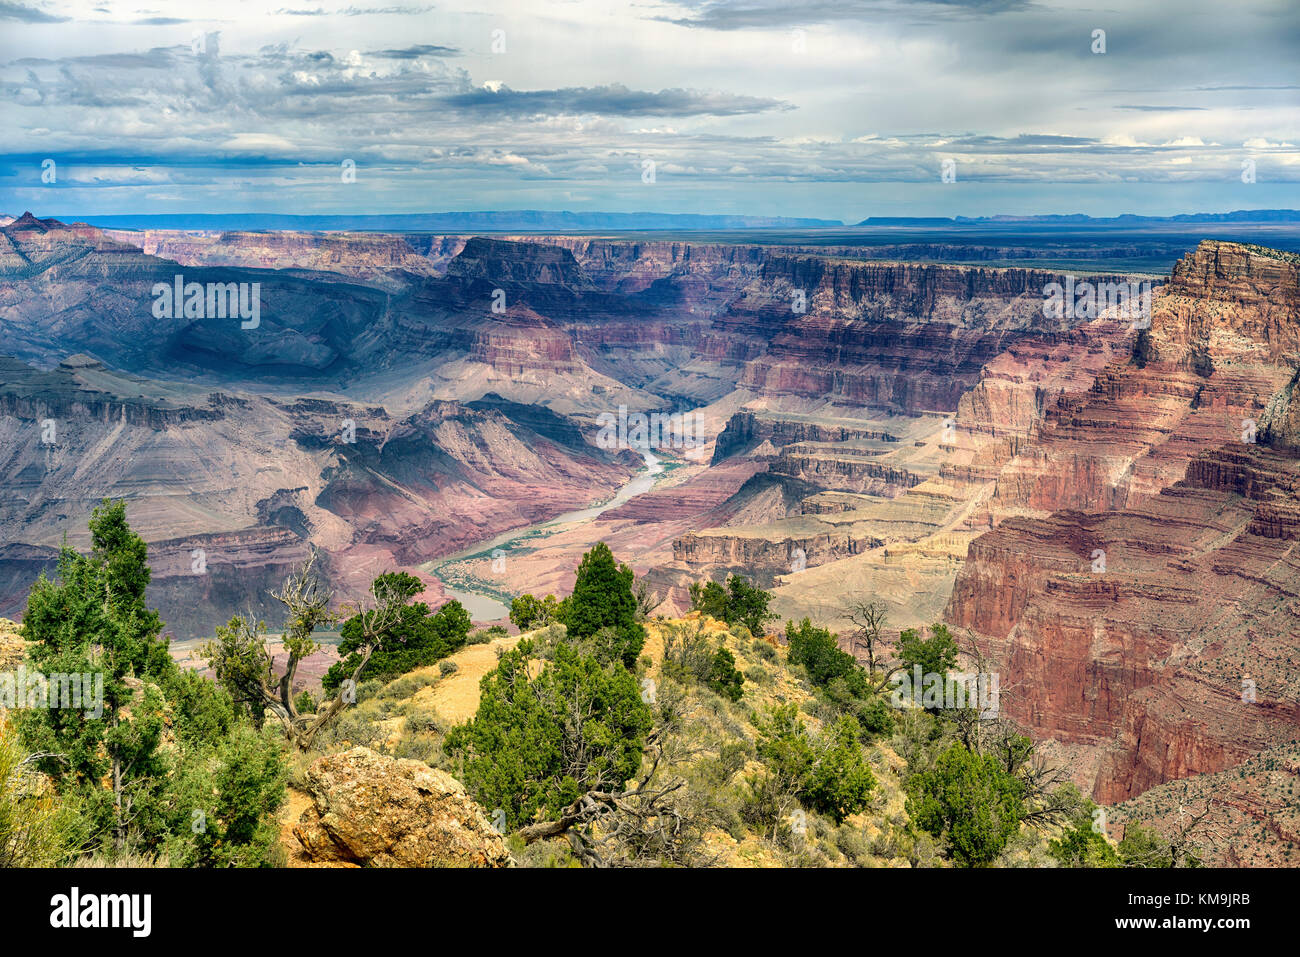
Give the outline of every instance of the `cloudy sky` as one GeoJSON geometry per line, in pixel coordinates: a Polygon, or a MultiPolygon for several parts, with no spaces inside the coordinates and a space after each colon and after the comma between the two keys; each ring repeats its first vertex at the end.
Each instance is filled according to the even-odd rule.
{"type": "Polygon", "coordinates": [[[1081,3],[1058,0],[629,0],[538,2],[375,0],[144,0],[0,0],[0,212],[52,214],[207,212],[381,213],[524,208],[813,216],[853,222],[870,215],[961,215],[1083,212],[1098,215],[1300,207],[1300,4],[1293,0],[1189,0],[1081,3]],[[344,161],[355,163],[355,181],[345,182],[344,161]],[[53,183],[41,178],[53,159],[53,183]]]}

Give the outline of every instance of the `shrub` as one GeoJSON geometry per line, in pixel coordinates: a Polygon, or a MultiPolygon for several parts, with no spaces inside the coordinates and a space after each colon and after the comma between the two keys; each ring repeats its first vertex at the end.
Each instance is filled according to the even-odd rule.
{"type": "Polygon", "coordinates": [[[733,701],[739,700],[743,693],[744,677],[735,666],[736,662],[733,653],[725,648],[719,648],[715,653],[710,663],[710,671],[706,682],[708,687],[719,695],[733,701]]]}
{"type": "Polygon", "coordinates": [[[284,762],[284,743],[269,731],[259,733],[246,723],[235,727],[228,738],[217,747],[212,761],[187,765],[177,786],[181,818],[177,836],[170,842],[172,863],[184,867],[255,867],[280,865],[282,854],[279,843],[279,826],[274,813],[285,800],[287,772],[284,762]]]}
{"type": "Polygon", "coordinates": [[[56,795],[50,782],[33,767],[30,757],[20,745],[17,734],[8,720],[0,713],[0,868],[59,866],[79,840],[75,811],[56,795]]]}
{"type": "Polygon", "coordinates": [[[639,767],[652,716],[634,676],[618,663],[603,663],[563,642],[555,647],[552,659],[541,663],[531,639],[524,639],[513,649],[503,653],[496,669],[482,680],[479,706],[474,719],[449,731],[444,747],[460,764],[458,776],[483,807],[503,809],[512,828],[532,819],[538,811],[553,815],[591,789],[621,789],[639,767]]]}
{"type": "MultiPolygon", "coordinates": [[[[373,653],[363,673],[365,677],[390,679],[444,658],[465,644],[471,625],[470,616],[458,601],[451,600],[432,615],[425,603],[411,603],[403,605],[399,619],[381,638],[381,647],[373,653]]],[[[362,620],[358,615],[347,620],[340,630],[339,653],[342,659],[330,668],[322,680],[324,691],[333,694],[344,680],[352,674],[361,660],[358,650],[363,639],[362,620]]],[[[387,573],[378,577],[376,582],[386,581],[408,602],[425,588],[420,580],[406,573],[387,573]]]]}
{"type": "Polygon", "coordinates": [[[413,732],[420,733],[433,733],[444,734],[447,729],[447,724],[435,710],[424,708],[412,708],[406,716],[406,728],[413,732]]]}
{"type": "Polygon", "coordinates": [[[814,809],[831,817],[839,825],[848,816],[865,808],[876,783],[859,741],[861,731],[856,720],[846,714],[839,719],[820,744],[818,757],[805,776],[802,784],[806,803],[814,809]]]}
{"type": "Polygon", "coordinates": [[[946,675],[956,664],[958,649],[947,627],[939,622],[929,627],[931,637],[924,640],[914,628],[901,631],[897,648],[899,657],[908,673],[919,665],[922,675],[946,675]]]}
{"type": "Polygon", "coordinates": [[[986,866],[996,859],[1016,832],[1025,814],[1023,782],[1003,768],[993,756],[973,753],[959,743],[954,743],[937,758],[933,769],[915,774],[907,782],[907,811],[917,826],[935,837],[947,836],[952,858],[964,866],[986,866]]]}
{"type": "Polygon", "coordinates": [[[745,679],[755,684],[767,686],[774,683],[774,677],[770,671],[762,666],[756,664],[746,668],[744,672],[745,679]]]}
{"type": "Polygon", "coordinates": [[[752,635],[762,635],[766,630],[766,623],[778,617],[767,610],[772,596],[739,575],[730,575],[727,580],[725,586],[713,581],[697,582],[690,585],[689,592],[693,609],[733,626],[743,627],[752,635]]]}
{"type": "Polygon", "coordinates": [[[865,686],[865,680],[861,676],[861,670],[852,656],[840,650],[835,637],[829,630],[812,626],[810,619],[804,618],[797,629],[793,621],[786,622],[786,634],[789,663],[806,667],[813,684],[823,686],[835,678],[848,678],[856,673],[865,686]]]}
{"type": "Polygon", "coordinates": [[[556,600],[554,595],[548,595],[543,599],[539,599],[531,594],[523,594],[513,600],[510,607],[509,618],[522,633],[560,621],[561,603],[556,600]]]}
{"type": "Polygon", "coordinates": [[[794,704],[768,708],[767,714],[756,719],[759,735],[756,752],[767,768],[765,775],[749,777],[750,792],[747,812],[751,819],[769,829],[779,826],[781,814],[793,797],[814,811],[828,814],[839,824],[847,816],[865,808],[876,783],[858,740],[860,730],[852,717],[844,716],[829,730],[818,738],[810,736],[794,704]]]}
{"type": "Polygon", "coordinates": [[[413,696],[421,690],[436,683],[436,676],[426,672],[419,674],[411,674],[405,675],[387,684],[377,696],[381,700],[407,699],[413,696]]]}
{"type": "Polygon", "coordinates": [[[700,682],[709,680],[712,674],[715,646],[703,624],[699,622],[685,622],[666,625],[663,631],[663,661],[664,673],[685,682],[700,682]]]}

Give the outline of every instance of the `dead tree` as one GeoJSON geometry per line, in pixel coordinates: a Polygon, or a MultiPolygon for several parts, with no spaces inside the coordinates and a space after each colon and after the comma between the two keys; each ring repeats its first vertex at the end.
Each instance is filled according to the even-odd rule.
{"type": "Polygon", "coordinates": [[[634,590],[634,595],[637,607],[636,612],[638,620],[643,621],[649,619],[653,610],[663,602],[658,593],[651,590],[645,578],[637,578],[634,590]]]}
{"type": "Polygon", "coordinates": [[[855,629],[852,634],[853,652],[856,658],[859,646],[863,647],[866,651],[868,674],[874,674],[877,665],[876,650],[881,641],[881,634],[886,618],[886,609],[884,603],[874,600],[854,599],[844,609],[842,613],[854,623],[855,629]]]}
{"type": "Polygon", "coordinates": [[[558,818],[526,826],[518,832],[526,844],[561,836],[565,837],[577,858],[587,867],[689,865],[699,864],[694,853],[701,840],[699,822],[668,798],[685,787],[686,782],[679,778],[656,783],[664,753],[660,727],[647,742],[648,767],[632,786],[622,790],[591,790],[561,810],[558,818]]]}
{"type": "Polygon", "coordinates": [[[314,550],[301,569],[291,574],[280,591],[271,594],[288,609],[282,642],[289,657],[283,674],[276,676],[273,657],[265,646],[265,627],[250,616],[238,616],[201,652],[211,662],[219,680],[239,687],[254,705],[271,712],[280,722],[287,738],[303,751],[310,748],[317,734],[349,704],[355,703],[357,679],[394,624],[399,620],[404,599],[382,576],[371,583],[369,610],[359,603],[331,611],[332,593],[324,587],[315,571],[317,556],[314,550]],[[342,682],[335,696],[312,714],[301,714],[294,700],[294,682],[299,664],[321,647],[312,635],[317,627],[355,615],[361,627],[360,660],[349,679],[342,682]]]}

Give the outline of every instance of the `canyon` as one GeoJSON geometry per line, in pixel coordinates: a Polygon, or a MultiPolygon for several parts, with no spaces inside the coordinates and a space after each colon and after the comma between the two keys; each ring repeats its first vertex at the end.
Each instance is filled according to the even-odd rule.
{"type": "Polygon", "coordinates": [[[1087,273],[1037,254],[1026,266],[990,265],[1009,250],[946,244],[827,245],[563,236],[106,230],[24,215],[0,228],[0,613],[18,620],[32,579],[54,569],[61,544],[86,547],[86,517],[102,498],[126,498],[131,522],[150,544],[151,597],[182,644],[248,607],[278,626],[269,590],[314,549],[336,594],[357,598],[376,572],[400,567],[422,577],[432,606],[451,583],[495,596],[568,591],[581,552],[603,540],[644,578],[667,615],[687,610],[691,582],[739,572],[769,588],[781,618],[811,618],[848,634],[848,602],[875,598],[886,606],[889,635],[941,621],[1001,672],[1002,708],[1117,817],[1173,813],[1152,797],[1193,781],[1212,782],[1232,827],[1215,860],[1248,864],[1300,844],[1276,766],[1258,763],[1300,742],[1300,262],[1293,252],[1207,238],[1184,252],[1166,277],[1113,267],[1128,248],[1065,249],[1071,262],[1093,252],[1087,273]],[[183,271],[187,282],[261,283],[261,327],[244,331],[237,319],[153,316],[151,289],[183,271]],[[597,419],[619,412],[698,412],[707,440],[699,449],[653,449],[662,470],[647,474],[641,448],[601,448],[597,419]],[[1150,315],[1048,316],[1046,288],[1070,280],[1151,284],[1150,315]],[[1270,800],[1251,798],[1243,782],[1268,780],[1270,800]],[[1264,849],[1250,822],[1283,836],[1264,849]]]}

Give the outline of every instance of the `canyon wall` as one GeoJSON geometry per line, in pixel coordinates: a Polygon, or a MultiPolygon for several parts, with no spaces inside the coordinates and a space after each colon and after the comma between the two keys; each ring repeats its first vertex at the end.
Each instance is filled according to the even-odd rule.
{"type": "Polygon", "coordinates": [[[1162,782],[1231,767],[1266,747],[1293,740],[1300,723],[1300,549],[1296,546],[1299,472],[1292,421],[1278,395],[1290,388],[1300,361],[1300,266],[1287,254],[1207,241],[1181,261],[1154,304],[1150,329],[1139,333],[1131,355],[1110,363],[1086,393],[1063,397],[1048,411],[1035,443],[1022,448],[998,476],[994,510],[1038,509],[1043,517],[1008,518],[971,544],[944,616],[954,625],[971,630],[1001,665],[1008,713],[1038,735],[1092,750],[1080,780],[1103,803],[1129,799],[1162,782]],[[1275,411],[1262,433],[1256,426],[1269,407],[1275,411]]]}

